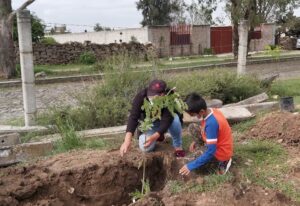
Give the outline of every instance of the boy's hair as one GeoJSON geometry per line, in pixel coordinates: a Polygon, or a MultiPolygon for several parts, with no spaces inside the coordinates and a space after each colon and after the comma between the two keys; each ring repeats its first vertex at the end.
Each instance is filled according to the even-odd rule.
{"type": "Polygon", "coordinates": [[[185,99],[186,105],[187,103],[188,109],[187,108],[186,112],[191,113],[198,113],[202,110],[206,110],[207,108],[206,102],[205,101],[199,94],[195,93],[190,93],[185,99]]]}

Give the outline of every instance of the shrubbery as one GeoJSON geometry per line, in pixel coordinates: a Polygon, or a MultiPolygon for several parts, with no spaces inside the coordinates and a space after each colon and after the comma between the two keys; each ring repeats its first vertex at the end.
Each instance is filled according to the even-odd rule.
{"type": "Polygon", "coordinates": [[[263,88],[260,87],[260,81],[254,77],[250,76],[237,77],[236,73],[229,71],[219,69],[199,72],[194,72],[181,74],[171,75],[155,72],[154,74],[141,69],[137,72],[132,66],[133,59],[127,54],[122,54],[106,60],[102,64],[105,75],[104,80],[89,91],[78,97],[78,106],[73,108],[69,107],[51,109],[44,117],[47,118],[40,118],[40,123],[45,124],[54,124],[57,117],[68,120],[71,125],[77,130],[114,126],[125,124],[127,119],[129,109],[130,109],[132,100],[136,93],[143,88],[145,88],[151,79],[156,78],[165,79],[170,87],[176,86],[177,90],[183,97],[191,92],[197,92],[207,98],[219,98],[225,103],[230,103],[239,101],[262,92],[263,88]]]}
{"type": "Polygon", "coordinates": [[[262,92],[263,88],[260,87],[260,81],[256,78],[252,76],[245,76],[239,77],[233,72],[220,69],[216,69],[211,71],[201,72],[194,72],[187,74],[181,75],[178,77],[167,80],[170,86],[176,86],[177,90],[183,95],[187,94],[191,92],[196,92],[206,97],[211,98],[216,98],[220,99],[225,103],[229,103],[236,102],[241,100],[252,96],[262,92]]]}
{"type": "Polygon", "coordinates": [[[89,65],[96,63],[96,57],[94,53],[92,52],[85,52],[81,54],[79,58],[79,63],[89,65]]]}
{"type": "Polygon", "coordinates": [[[40,123],[46,125],[51,124],[55,124],[55,120],[59,117],[70,121],[76,130],[122,125],[126,122],[129,109],[130,109],[131,103],[134,96],[138,91],[146,86],[151,78],[151,73],[142,71],[138,72],[133,72],[134,69],[131,66],[131,60],[126,53],[113,58],[115,59],[105,66],[105,77],[103,81],[83,95],[78,96],[78,100],[79,102],[78,107],[74,108],[68,107],[50,109],[48,113],[41,116],[40,119],[40,123]]]}
{"type": "Polygon", "coordinates": [[[43,38],[39,41],[43,44],[50,45],[54,45],[59,43],[52,37],[45,37],[43,38]]]}

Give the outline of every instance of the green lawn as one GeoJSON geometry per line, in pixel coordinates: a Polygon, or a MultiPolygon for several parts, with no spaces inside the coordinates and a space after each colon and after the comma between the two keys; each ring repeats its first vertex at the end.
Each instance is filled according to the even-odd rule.
{"type": "Polygon", "coordinates": [[[270,89],[270,94],[273,95],[278,95],[281,97],[285,97],[290,96],[294,97],[294,104],[296,105],[300,105],[300,79],[290,79],[288,80],[281,80],[274,82],[270,89]]]}

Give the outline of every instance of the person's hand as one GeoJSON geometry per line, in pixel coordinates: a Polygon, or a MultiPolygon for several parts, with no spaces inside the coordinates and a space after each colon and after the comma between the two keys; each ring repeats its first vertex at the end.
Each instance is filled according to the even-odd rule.
{"type": "Polygon", "coordinates": [[[126,139],[122,145],[121,144],[120,150],[120,154],[122,158],[126,152],[127,154],[127,152],[129,149],[131,143],[130,139],[129,141],[127,140],[126,139]]]}
{"type": "Polygon", "coordinates": [[[185,165],[179,170],[179,174],[184,175],[186,176],[190,174],[190,170],[188,169],[187,165],[185,165]]]}
{"type": "Polygon", "coordinates": [[[158,139],[157,136],[152,135],[152,136],[149,137],[144,144],[144,148],[147,148],[148,147],[154,142],[158,139]]]}
{"type": "Polygon", "coordinates": [[[196,147],[196,142],[192,142],[189,147],[189,151],[192,152],[194,152],[196,147]]]}

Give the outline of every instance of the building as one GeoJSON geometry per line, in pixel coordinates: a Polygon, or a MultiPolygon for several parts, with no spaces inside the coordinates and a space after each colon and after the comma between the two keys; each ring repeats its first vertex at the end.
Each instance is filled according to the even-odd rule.
{"type": "MultiPolygon", "coordinates": [[[[233,32],[232,26],[220,27],[212,27],[209,25],[176,25],[174,26],[149,26],[141,28],[122,29],[118,30],[94,32],[61,34],[49,35],[55,39],[58,43],[79,42],[83,43],[87,41],[98,44],[121,43],[126,42],[137,41],[144,44],[151,43],[156,47],[160,57],[173,56],[202,55],[205,51],[210,50],[213,54],[231,53],[233,48],[232,36],[233,32]]],[[[256,28],[251,37],[250,47],[251,51],[261,51],[268,45],[275,43],[275,24],[263,24],[256,28]]]]}

